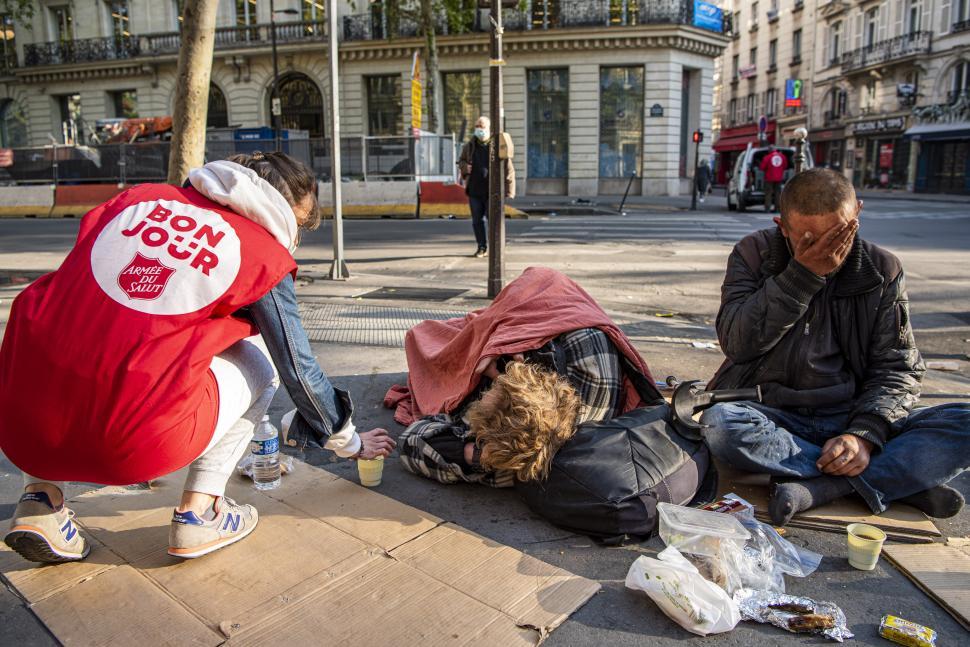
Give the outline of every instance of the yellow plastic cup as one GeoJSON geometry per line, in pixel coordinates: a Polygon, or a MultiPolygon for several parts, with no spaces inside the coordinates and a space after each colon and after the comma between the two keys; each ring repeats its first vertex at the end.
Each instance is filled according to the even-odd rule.
{"type": "Polygon", "coordinates": [[[358,459],[357,462],[360,484],[366,487],[376,487],[381,484],[384,461],[384,457],[380,457],[375,459],[358,459]]]}
{"type": "Polygon", "coordinates": [[[848,555],[849,564],[855,568],[861,570],[870,571],[874,569],[879,558],[883,544],[886,538],[886,533],[872,525],[856,523],[847,526],[848,555]]]}

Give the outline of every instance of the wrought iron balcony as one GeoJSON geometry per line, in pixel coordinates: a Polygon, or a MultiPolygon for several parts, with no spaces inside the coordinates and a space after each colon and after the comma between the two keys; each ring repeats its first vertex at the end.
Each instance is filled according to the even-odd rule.
{"type": "MultiPolygon", "coordinates": [[[[690,25],[693,21],[694,3],[688,0],[653,0],[649,2],[641,1],[636,8],[622,10],[612,6],[610,0],[570,0],[559,5],[560,11],[545,17],[540,14],[513,8],[503,9],[503,26],[506,31],[522,31],[595,27],[612,28],[651,24],[675,24],[690,25]]],[[[418,26],[411,21],[400,19],[394,25],[376,13],[349,15],[343,18],[343,37],[345,41],[364,41],[417,36],[418,26]]],[[[480,11],[460,30],[466,32],[484,32],[490,29],[487,12],[480,11]]],[[[442,15],[436,18],[438,33],[449,34],[448,26],[442,15]]],[[[725,14],[722,25],[722,33],[730,35],[733,31],[730,16],[725,14]]]]}
{"type": "Polygon", "coordinates": [[[872,45],[860,48],[843,53],[841,59],[841,67],[843,72],[858,70],[877,64],[890,62],[918,54],[930,53],[931,49],[932,32],[924,31],[916,31],[893,38],[877,42],[872,45]]]}
{"type": "Polygon", "coordinates": [[[956,33],[970,30],[970,20],[965,20],[956,22],[952,25],[951,32],[956,33]]]}
{"type": "MultiPolygon", "coordinates": [[[[24,66],[31,66],[85,63],[178,53],[181,42],[180,31],[127,36],[59,41],[24,45],[24,66]]],[[[215,49],[227,49],[243,47],[268,47],[271,41],[271,24],[216,28],[215,49]]],[[[288,22],[275,24],[278,44],[325,40],[324,22],[288,22]]]]}
{"type": "Polygon", "coordinates": [[[28,44],[24,48],[24,65],[28,67],[46,65],[81,63],[132,58],[139,55],[139,44],[134,37],[106,37],[28,44]]]}

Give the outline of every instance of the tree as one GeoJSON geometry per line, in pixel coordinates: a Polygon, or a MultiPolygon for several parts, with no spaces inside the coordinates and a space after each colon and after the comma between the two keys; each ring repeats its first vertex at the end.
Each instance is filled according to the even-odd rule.
{"type": "Polygon", "coordinates": [[[191,168],[201,166],[204,161],[205,137],[211,69],[213,59],[216,16],[219,0],[190,0],[185,3],[176,80],[172,137],[168,174],[168,182],[181,185],[191,168]]]}

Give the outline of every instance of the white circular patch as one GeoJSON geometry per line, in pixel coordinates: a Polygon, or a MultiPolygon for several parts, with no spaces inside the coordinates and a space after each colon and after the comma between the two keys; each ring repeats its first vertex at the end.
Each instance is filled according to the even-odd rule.
{"type": "Polygon", "coordinates": [[[91,255],[92,272],[100,288],[116,302],[139,312],[158,315],[179,315],[195,312],[213,303],[223,295],[236,279],[240,265],[240,242],[234,230],[218,213],[180,202],[161,200],[138,203],[124,209],[102,230],[94,244],[91,255]]]}

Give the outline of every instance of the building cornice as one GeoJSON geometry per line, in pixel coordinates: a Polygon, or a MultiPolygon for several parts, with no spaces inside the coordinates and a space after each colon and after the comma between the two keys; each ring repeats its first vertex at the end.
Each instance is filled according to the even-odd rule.
{"type": "Polygon", "coordinates": [[[81,81],[128,77],[152,74],[152,58],[144,57],[140,59],[130,59],[121,63],[117,61],[64,65],[19,68],[13,73],[17,80],[26,84],[38,84],[63,81],[81,81]]]}

